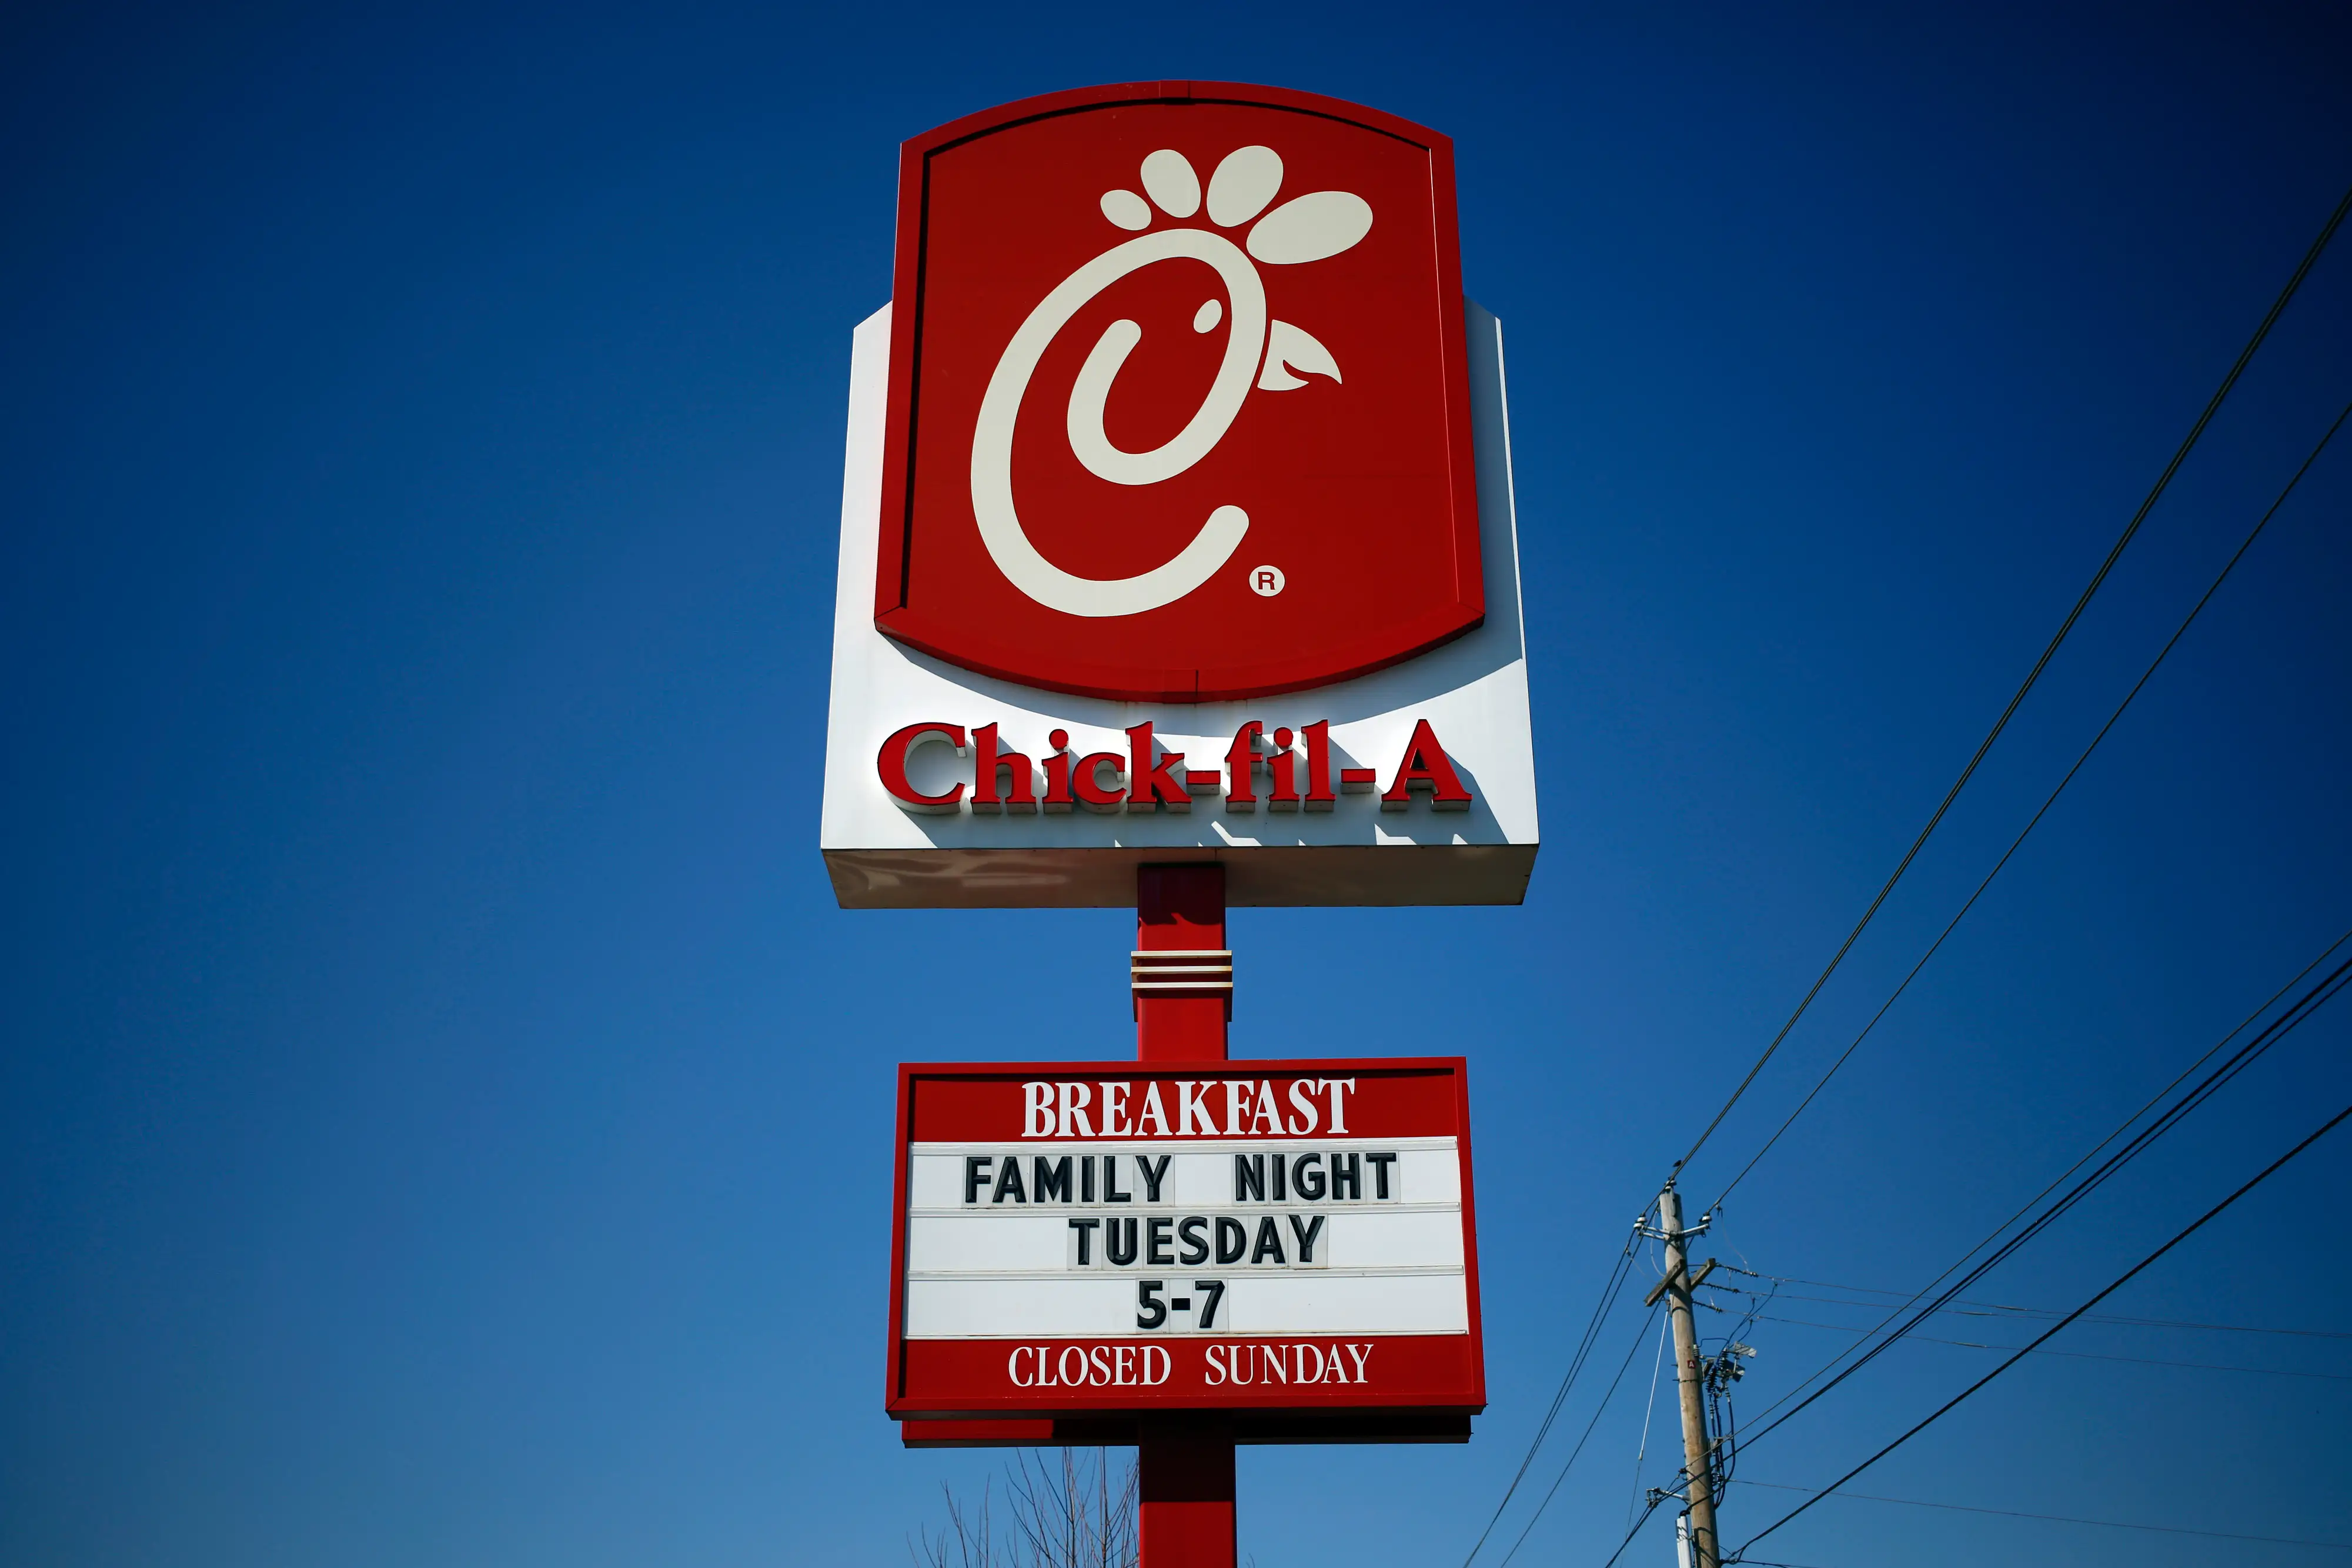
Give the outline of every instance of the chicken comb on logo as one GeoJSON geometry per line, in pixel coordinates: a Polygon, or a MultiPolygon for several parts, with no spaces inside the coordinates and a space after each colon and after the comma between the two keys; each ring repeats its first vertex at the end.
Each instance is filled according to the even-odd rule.
{"type": "Polygon", "coordinates": [[[1449,144],[1435,133],[1355,106],[1270,89],[1192,84],[1182,98],[1160,85],[1034,99],[941,128],[905,147],[876,618],[879,630],[926,654],[1025,685],[1131,701],[1219,701],[1324,685],[1409,659],[1476,625],[1483,615],[1449,144]]]}

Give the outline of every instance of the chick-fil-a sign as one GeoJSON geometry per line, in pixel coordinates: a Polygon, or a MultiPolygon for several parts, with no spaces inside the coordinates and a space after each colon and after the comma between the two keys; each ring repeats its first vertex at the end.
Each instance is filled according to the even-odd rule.
{"type": "Polygon", "coordinates": [[[1315,686],[1398,663],[1476,626],[1484,612],[1450,141],[1436,132],[1359,106],[1276,89],[1159,82],[1055,95],[990,110],[908,141],[903,158],[875,621],[886,634],[951,663],[1034,686],[1136,701],[1219,701],[1315,686]]]}

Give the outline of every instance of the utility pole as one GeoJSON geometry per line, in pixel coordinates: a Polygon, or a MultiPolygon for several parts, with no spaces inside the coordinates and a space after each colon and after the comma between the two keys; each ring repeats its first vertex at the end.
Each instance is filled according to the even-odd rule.
{"type": "Polygon", "coordinates": [[[1685,1460],[1689,1568],[1720,1568],[1713,1483],[1712,1445],[1708,1436],[1704,1396],[1704,1373],[1697,1346],[1692,1303],[1692,1290],[1713,1266],[1711,1259],[1696,1280],[1689,1273],[1681,1198],[1670,1181],[1659,1198],[1660,1234],[1665,1252],[1665,1275],[1649,1300],[1663,1293],[1667,1299],[1677,1366],[1677,1383],[1685,1460]]]}

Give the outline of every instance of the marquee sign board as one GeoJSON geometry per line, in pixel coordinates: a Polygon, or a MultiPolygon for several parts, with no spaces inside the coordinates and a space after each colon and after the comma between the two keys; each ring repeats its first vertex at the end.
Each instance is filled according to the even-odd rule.
{"type": "Polygon", "coordinates": [[[1154,83],[1059,94],[990,110],[917,138],[903,148],[894,302],[856,333],[822,841],[845,906],[1125,904],[1142,861],[1223,860],[1234,904],[1518,902],[1538,841],[1498,325],[1461,296],[1450,141],[1433,131],[1337,99],[1228,83],[1154,83]]]}
{"type": "Polygon", "coordinates": [[[1477,1412],[1485,1404],[1466,1089],[1460,1058],[1248,1061],[1183,1068],[1123,1063],[900,1067],[887,1412],[898,1420],[1106,1416],[1169,1410],[1223,1410],[1253,1416],[1477,1412]]]}

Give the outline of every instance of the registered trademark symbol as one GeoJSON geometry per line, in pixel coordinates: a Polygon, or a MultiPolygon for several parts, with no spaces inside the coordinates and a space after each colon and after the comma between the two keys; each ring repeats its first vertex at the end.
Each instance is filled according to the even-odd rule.
{"type": "Polygon", "coordinates": [[[1286,577],[1280,569],[1270,565],[1262,565],[1252,569],[1249,573],[1249,581],[1253,591],[1261,596],[1271,597],[1280,594],[1286,586],[1286,577]]]}

